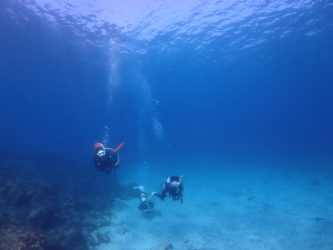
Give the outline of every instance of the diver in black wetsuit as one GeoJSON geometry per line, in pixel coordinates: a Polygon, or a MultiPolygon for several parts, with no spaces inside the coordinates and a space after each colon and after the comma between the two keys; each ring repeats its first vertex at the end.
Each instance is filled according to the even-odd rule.
{"type": "Polygon", "coordinates": [[[167,196],[172,198],[174,200],[179,200],[182,204],[183,200],[183,193],[184,189],[183,184],[183,177],[181,176],[171,176],[167,178],[162,187],[162,191],[159,193],[157,192],[153,192],[152,195],[156,195],[157,196],[162,200],[164,200],[167,196]]]}
{"type": "Polygon", "coordinates": [[[144,213],[153,212],[154,206],[154,204],[152,200],[151,201],[151,196],[148,196],[148,195],[145,191],[143,186],[137,186],[133,188],[139,191],[139,196],[140,202],[138,207],[140,211],[144,213]]]}
{"type": "Polygon", "coordinates": [[[119,167],[119,157],[118,152],[119,148],[117,151],[115,149],[103,147],[105,146],[102,143],[98,142],[95,145],[96,153],[94,157],[94,163],[96,170],[104,173],[109,174],[113,168],[114,169],[115,169],[119,167]]]}

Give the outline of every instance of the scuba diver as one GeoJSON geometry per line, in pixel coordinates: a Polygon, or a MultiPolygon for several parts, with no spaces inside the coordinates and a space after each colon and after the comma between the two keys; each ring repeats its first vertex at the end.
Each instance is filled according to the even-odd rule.
{"type": "Polygon", "coordinates": [[[181,176],[169,176],[165,181],[162,187],[162,189],[160,193],[156,192],[154,192],[150,195],[155,195],[161,199],[162,200],[164,200],[167,196],[172,198],[174,200],[179,200],[182,204],[183,202],[183,189],[184,191],[183,182],[183,177],[181,176]]]}
{"type": "Polygon", "coordinates": [[[124,145],[124,143],[122,143],[115,148],[115,149],[111,148],[107,148],[101,143],[96,141],[95,145],[96,153],[94,157],[94,164],[97,171],[100,171],[105,173],[108,174],[110,173],[112,169],[115,169],[119,167],[119,156],[118,152],[124,145]]]}
{"type": "Polygon", "coordinates": [[[153,201],[150,200],[151,196],[148,196],[146,192],[145,191],[143,186],[137,186],[133,188],[139,191],[139,196],[140,202],[138,208],[141,212],[145,213],[153,211],[154,207],[154,205],[153,201]]]}

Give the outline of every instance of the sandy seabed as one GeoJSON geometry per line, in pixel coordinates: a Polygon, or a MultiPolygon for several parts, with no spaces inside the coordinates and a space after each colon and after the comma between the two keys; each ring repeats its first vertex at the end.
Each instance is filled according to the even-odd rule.
{"type": "Polygon", "coordinates": [[[170,167],[161,165],[152,165],[144,169],[139,169],[134,166],[124,166],[117,177],[101,175],[90,168],[83,171],[78,167],[70,169],[66,164],[61,166],[57,163],[32,163],[27,161],[1,162],[0,169],[0,249],[7,250],[17,249],[52,250],[64,249],[79,250],[89,249],[98,250],[114,249],[119,250],[251,250],[314,250],[333,250],[333,171],[328,168],[315,166],[306,168],[289,166],[237,165],[218,162],[203,165],[185,163],[170,167]],[[147,215],[138,210],[139,200],[133,186],[139,184],[144,185],[148,192],[156,191],[167,175],[184,174],[184,204],[167,198],[162,202],[155,197],[155,210],[147,215]],[[127,171],[133,168],[140,171],[127,171]]]}
{"type": "MultiPolygon", "coordinates": [[[[93,249],[100,250],[108,249],[159,250],[179,249],[184,250],[280,250],[311,249],[333,250],[333,173],[328,169],[315,167],[311,168],[244,166],[235,167],[221,164],[203,167],[192,165],[191,170],[183,171],[180,166],[178,171],[185,176],[185,191],[183,204],[169,199],[162,202],[155,198],[156,213],[150,214],[143,214],[137,209],[138,199],[132,199],[118,202],[120,209],[114,211],[111,225],[99,228],[96,232],[109,233],[111,241],[105,244],[101,244],[93,249]]],[[[161,179],[161,172],[157,174],[151,174],[143,181],[149,187],[149,180],[161,179]]]]}

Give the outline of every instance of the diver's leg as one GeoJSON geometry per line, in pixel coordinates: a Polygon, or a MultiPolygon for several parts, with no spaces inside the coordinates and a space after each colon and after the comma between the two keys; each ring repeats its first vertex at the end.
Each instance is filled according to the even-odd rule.
{"type": "Polygon", "coordinates": [[[164,200],[166,196],[166,192],[164,190],[160,193],[156,192],[152,192],[151,196],[155,196],[154,195],[158,197],[163,201],[164,200]]]}

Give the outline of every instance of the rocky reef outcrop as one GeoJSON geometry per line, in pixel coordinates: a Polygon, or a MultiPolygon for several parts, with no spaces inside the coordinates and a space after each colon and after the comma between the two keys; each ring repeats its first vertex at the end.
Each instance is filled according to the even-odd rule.
{"type": "Polygon", "coordinates": [[[13,162],[0,162],[0,249],[15,249],[28,250],[78,249],[83,250],[96,245],[110,241],[110,236],[106,234],[100,234],[93,237],[91,233],[99,227],[111,224],[113,206],[118,199],[127,199],[134,196],[132,185],[122,185],[119,180],[110,176],[102,176],[93,169],[88,169],[70,164],[58,163],[49,161],[45,162],[11,161],[13,162]]]}

